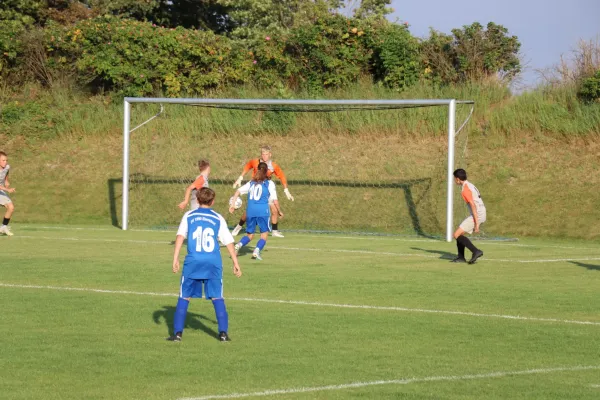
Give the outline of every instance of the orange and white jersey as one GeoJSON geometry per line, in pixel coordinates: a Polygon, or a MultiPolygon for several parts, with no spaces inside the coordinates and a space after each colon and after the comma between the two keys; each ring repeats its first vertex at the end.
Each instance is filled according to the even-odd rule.
{"type": "MultiPolygon", "coordinates": [[[[287,180],[282,170],[279,165],[275,163],[271,160],[268,161],[264,163],[268,165],[267,177],[271,178],[271,175],[275,174],[274,175],[279,178],[284,187],[287,186],[287,180]]],[[[251,160],[245,165],[241,175],[244,175],[251,170],[253,170],[252,175],[253,179],[258,169],[258,166],[261,161],[260,157],[251,160]]]]}
{"type": "Polygon", "coordinates": [[[479,190],[471,183],[465,180],[462,185],[462,190],[461,194],[467,205],[469,209],[470,214],[473,215],[473,211],[471,208],[471,203],[475,204],[477,211],[477,216],[480,222],[483,222],[486,218],[486,209],[483,201],[480,194],[479,190]]]}
{"type": "Polygon", "coordinates": [[[208,178],[201,174],[197,177],[193,183],[194,187],[194,188],[191,193],[191,198],[190,203],[192,211],[193,210],[199,207],[199,205],[197,199],[197,191],[202,188],[205,187],[209,187],[208,178]]]}

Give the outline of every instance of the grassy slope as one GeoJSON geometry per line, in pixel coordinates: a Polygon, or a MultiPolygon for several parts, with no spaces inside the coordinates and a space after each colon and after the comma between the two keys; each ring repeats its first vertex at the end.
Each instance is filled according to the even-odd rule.
{"type": "MultiPolygon", "coordinates": [[[[393,182],[424,178],[435,180],[437,185],[416,210],[426,231],[432,232],[443,226],[445,165],[444,110],[430,109],[383,114],[375,112],[316,116],[312,114],[291,118],[258,113],[227,113],[186,108],[169,107],[166,118],[156,120],[132,135],[132,171],[152,177],[192,178],[197,173],[193,164],[199,157],[208,157],[213,163],[213,177],[234,181],[245,160],[256,155],[258,144],[269,143],[274,146],[276,159],[284,166],[289,179],[323,181],[329,180],[393,182]]],[[[536,93],[510,99],[502,89],[473,87],[448,92],[425,92],[405,93],[405,97],[447,97],[474,98],[477,104],[474,120],[469,126],[466,166],[472,180],[481,190],[489,210],[486,231],[494,235],[517,235],[597,238],[600,232],[598,181],[600,107],[581,107],[562,91],[551,95],[536,93]]],[[[10,153],[13,183],[18,190],[14,197],[17,208],[14,220],[28,222],[110,224],[111,218],[108,195],[108,181],[122,175],[121,105],[99,97],[84,101],[68,92],[42,93],[25,91],[17,108],[28,115],[36,106],[45,112],[43,124],[34,118],[23,118],[3,124],[2,147],[10,153]]],[[[294,216],[311,214],[320,209],[327,226],[342,229],[361,229],[359,224],[343,227],[335,224],[347,218],[341,204],[352,214],[351,202],[362,199],[370,201],[369,218],[377,221],[375,229],[386,231],[391,223],[406,232],[411,229],[410,217],[401,193],[365,189],[357,199],[354,191],[339,192],[331,188],[324,189],[297,185],[293,190],[299,202],[284,204],[289,213],[287,226],[304,227],[294,216]],[[319,208],[311,207],[311,200],[326,193],[319,208]]],[[[143,192],[132,192],[133,203],[132,216],[150,224],[172,223],[180,213],[173,207],[179,200],[186,184],[182,182],[168,186],[146,186],[143,192]]],[[[330,98],[389,98],[395,95],[376,88],[360,86],[344,92],[329,93],[330,98]]],[[[135,109],[134,124],[153,114],[156,107],[135,109]]],[[[115,184],[116,212],[120,214],[120,184],[115,184]]],[[[269,93],[243,92],[236,94],[247,97],[269,97],[269,93]]],[[[229,198],[230,190],[225,186],[217,186],[223,199],[229,198]]],[[[462,109],[459,119],[463,118],[468,110],[462,109]]],[[[231,92],[222,97],[235,97],[231,92]]]]}

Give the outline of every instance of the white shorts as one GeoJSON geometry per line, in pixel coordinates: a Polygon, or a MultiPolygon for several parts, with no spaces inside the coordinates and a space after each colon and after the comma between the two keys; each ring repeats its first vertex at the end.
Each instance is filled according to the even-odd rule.
{"type": "Polygon", "coordinates": [[[0,194],[0,205],[4,206],[12,202],[10,198],[9,198],[7,194],[1,193],[0,194]]]}
{"type": "MultiPolygon", "coordinates": [[[[469,216],[459,225],[459,229],[460,228],[467,233],[472,234],[474,230],[475,226],[475,222],[473,216],[469,216]]],[[[486,216],[484,215],[478,217],[480,225],[483,224],[486,220],[486,216]]]]}

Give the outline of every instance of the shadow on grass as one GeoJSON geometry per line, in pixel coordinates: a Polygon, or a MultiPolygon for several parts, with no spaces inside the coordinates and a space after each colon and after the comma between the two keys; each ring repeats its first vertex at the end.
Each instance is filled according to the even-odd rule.
{"type": "Polygon", "coordinates": [[[425,252],[440,255],[439,259],[449,260],[453,260],[456,256],[456,254],[450,252],[438,250],[425,249],[416,247],[411,247],[412,250],[422,251],[425,252]]]}
{"type": "MultiPolygon", "coordinates": [[[[219,338],[218,333],[201,321],[206,321],[216,325],[217,322],[203,315],[189,312],[187,312],[184,328],[189,329],[200,330],[217,339],[219,338]]],[[[163,308],[155,311],[153,314],[153,319],[156,324],[161,324],[162,318],[167,327],[167,335],[173,335],[172,329],[173,329],[174,316],[176,307],[174,306],[163,306],[163,308]]]]}
{"type": "Polygon", "coordinates": [[[585,268],[589,270],[593,270],[600,271],[600,265],[589,264],[576,261],[568,261],[571,263],[580,267],[581,267],[585,268]]]}
{"type": "MultiPolygon", "coordinates": [[[[324,181],[292,180],[287,183],[292,186],[313,186],[336,187],[345,187],[358,189],[362,188],[389,189],[398,189],[402,190],[404,194],[404,198],[411,221],[414,232],[418,235],[431,238],[432,236],[424,232],[417,210],[417,205],[425,196],[429,191],[431,187],[431,178],[421,178],[391,183],[363,183],[340,181],[324,181]],[[416,199],[412,189],[418,185],[424,185],[422,192],[416,199]]],[[[121,229],[117,214],[117,200],[123,196],[116,193],[116,185],[122,183],[122,178],[109,178],[107,182],[108,188],[108,198],[112,225],[121,229]]],[[[135,174],[130,176],[130,189],[137,184],[148,185],[173,184],[173,183],[192,182],[189,178],[185,179],[177,178],[158,178],[145,176],[144,174],[135,174]]],[[[218,185],[219,184],[231,185],[233,181],[215,178],[210,178],[211,183],[218,185]]]]}

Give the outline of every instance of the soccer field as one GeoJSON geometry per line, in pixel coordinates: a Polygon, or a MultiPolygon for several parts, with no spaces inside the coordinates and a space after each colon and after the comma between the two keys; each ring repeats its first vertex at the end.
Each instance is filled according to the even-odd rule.
{"type": "Polygon", "coordinates": [[[21,399],[387,399],[600,399],[600,247],[591,242],[528,239],[517,242],[476,242],[486,255],[474,265],[448,263],[455,250],[455,244],[414,237],[374,237],[289,234],[283,239],[270,238],[261,261],[250,260],[250,253],[241,253],[242,278],[234,278],[226,255],[224,280],[231,343],[219,343],[213,305],[204,299],[191,302],[182,343],[167,342],[177,298],[179,276],[171,272],[174,232],[122,231],[112,228],[50,227],[14,224],[14,237],[0,237],[0,305],[3,311],[0,329],[0,398],[21,399]]]}

